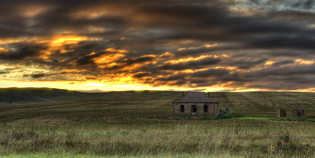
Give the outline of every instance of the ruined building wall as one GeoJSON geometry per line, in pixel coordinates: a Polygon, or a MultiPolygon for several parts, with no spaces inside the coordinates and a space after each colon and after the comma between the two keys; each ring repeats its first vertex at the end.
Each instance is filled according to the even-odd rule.
{"type": "Polygon", "coordinates": [[[203,115],[207,114],[212,115],[217,115],[218,113],[218,105],[215,103],[173,103],[173,114],[176,115],[191,115],[191,109],[192,105],[196,105],[197,107],[197,115],[203,115]],[[185,109],[184,112],[181,112],[180,110],[180,106],[183,105],[184,105],[185,109]],[[204,105],[208,105],[208,112],[204,112],[204,105]]]}

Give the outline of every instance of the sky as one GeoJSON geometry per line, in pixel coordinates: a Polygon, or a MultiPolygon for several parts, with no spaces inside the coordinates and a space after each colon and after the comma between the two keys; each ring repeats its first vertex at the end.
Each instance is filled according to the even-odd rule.
{"type": "Polygon", "coordinates": [[[0,0],[0,87],[45,87],[85,91],[163,90],[225,91],[315,91],[315,0],[167,0],[40,0],[0,0]]]}

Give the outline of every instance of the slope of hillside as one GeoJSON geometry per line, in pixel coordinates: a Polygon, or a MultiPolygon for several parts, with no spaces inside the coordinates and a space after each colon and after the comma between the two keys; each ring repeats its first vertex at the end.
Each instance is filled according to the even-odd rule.
{"type": "Polygon", "coordinates": [[[314,112],[315,100],[315,93],[311,92],[219,92],[215,93],[211,93],[211,98],[219,102],[219,109],[223,109],[227,107],[232,108],[232,111],[241,114],[252,115],[269,116],[271,111],[275,112],[279,108],[284,108],[287,112],[288,115],[290,115],[292,109],[304,109],[308,114],[314,112]]]}
{"type": "Polygon", "coordinates": [[[7,103],[10,101],[14,102],[12,103],[33,102],[37,102],[58,101],[68,101],[72,100],[93,99],[100,99],[112,96],[112,97],[122,95],[131,95],[135,93],[130,91],[122,92],[98,93],[83,93],[74,91],[70,91],[58,89],[48,88],[0,88],[0,104],[3,103],[7,103]]]}

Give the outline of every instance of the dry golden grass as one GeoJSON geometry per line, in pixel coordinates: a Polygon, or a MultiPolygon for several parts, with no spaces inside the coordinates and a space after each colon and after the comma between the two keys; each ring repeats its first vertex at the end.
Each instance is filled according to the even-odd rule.
{"type": "Polygon", "coordinates": [[[294,156],[301,157],[306,156],[311,157],[315,156],[314,130],[310,128],[306,130],[295,129],[289,130],[280,130],[242,129],[238,128],[238,134],[236,134],[235,127],[227,126],[221,129],[215,128],[209,128],[203,129],[196,125],[177,125],[172,128],[158,127],[160,126],[146,128],[145,132],[137,127],[121,127],[115,126],[90,130],[84,128],[78,129],[53,129],[53,131],[40,129],[14,129],[10,131],[2,130],[0,137],[1,150],[1,154],[16,153],[28,153],[32,152],[45,153],[53,152],[60,153],[64,152],[76,154],[97,155],[101,156],[110,155],[126,156],[131,155],[146,156],[150,155],[154,156],[170,154],[170,155],[183,154],[207,157],[223,154],[232,156],[249,157],[283,157],[294,156]],[[274,147],[274,152],[270,149],[274,147]]]}
{"type": "Polygon", "coordinates": [[[0,104],[0,156],[16,157],[12,153],[22,156],[37,154],[43,157],[47,155],[59,157],[73,155],[92,157],[96,156],[108,157],[112,156],[131,157],[261,157],[315,157],[315,136],[314,119],[302,119],[298,121],[287,121],[276,118],[276,110],[281,106],[290,114],[290,109],[299,108],[305,108],[307,116],[313,115],[314,98],[315,94],[311,93],[275,93],[271,92],[241,93],[211,93],[213,99],[220,102],[220,108],[231,107],[235,117],[231,115],[225,118],[197,120],[175,119],[153,119],[167,116],[172,114],[172,101],[180,97],[182,93],[167,92],[163,93],[126,95],[119,97],[106,97],[96,100],[65,101],[21,104],[0,104]]]}

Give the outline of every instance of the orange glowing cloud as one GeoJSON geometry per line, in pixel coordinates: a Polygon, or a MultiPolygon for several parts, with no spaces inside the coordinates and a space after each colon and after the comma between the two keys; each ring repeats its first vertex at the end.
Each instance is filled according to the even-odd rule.
{"type": "Polygon", "coordinates": [[[180,51],[188,49],[196,49],[204,47],[208,47],[206,48],[211,47],[213,47],[219,45],[217,43],[213,44],[212,45],[210,44],[206,44],[196,47],[190,47],[186,48],[188,47],[183,48],[179,48],[178,51],[180,51]]]}
{"type": "Polygon", "coordinates": [[[0,47],[0,54],[2,52],[6,52],[10,50],[8,48],[0,47]]]}
{"type": "Polygon", "coordinates": [[[312,60],[306,60],[300,59],[296,59],[295,62],[301,64],[306,64],[307,65],[312,64],[315,62],[312,60]]]}
{"type": "Polygon", "coordinates": [[[165,52],[165,53],[159,56],[159,58],[172,57],[175,55],[169,52],[165,52]]]}
{"type": "Polygon", "coordinates": [[[264,65],[271,65],[277,61],[267,61],[267,63],[266,61],[264,65]]]}
{"type": "Polygon", "coordinates": [[[78,72],[84,72],[88,70],[84,69],[82,70],[74,69],[66,69],[68,70],[63,70],[59,72],[61,73],[65,73],[78,72]]]}
{"type": "Polygon", "coordinates": [[[50,41],[52,47],[59,47],[66,44],[75,44],[85,40],[100,40],[97,38],[90,38],[85,36],[71,35],[57,35],[55,36],[51,39],[51,43],[50,41]]]}
{"type": "MultiPolygon", "coordinates": [[[[125,57],[125,53],[129,52],[128,51],[123,49],[116,49],[112,48],[108,48],[104,51],[115,52],[114,54],[106,54],[94,59],[95,63],[99,64],[100,65],[104,64],[108,64],[112,66],[116,65],[118,64],[114,61],[118,61],[117,60],[122,58],[125,57]]],[[[91,55],[93,52],[90,54],[91,55]]]]}
{"type": "Polygon", "coordinates": [[[195,57],[184,58],[176,60],[171,60],[164,62],[166,63],[175,64],[184,62],[193,61],[197,61],[202,59],[211,57],[215,58],[224,57],[229,57],[225,54],[221,55],[202,55],[198,57],[194,58],[195,57]]]}
{"type": "Polygon", "coordinates": [[[152,54],[146,55],[148,54],[140,56],[143,57],[156,57],[157,55],[152,54]]]}

